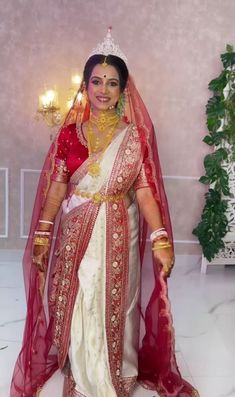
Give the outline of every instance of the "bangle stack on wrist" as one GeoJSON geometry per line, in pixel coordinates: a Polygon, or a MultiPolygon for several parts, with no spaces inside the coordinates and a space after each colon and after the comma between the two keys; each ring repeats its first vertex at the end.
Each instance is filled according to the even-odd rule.
{"type": "Polygon", "coordinates": [[[150,238],[151,242],[154,243],[155,241],[163,239],[163,238],[168,240],[168,234],[165,228],[160,228],[151,233],[150,238]]]}
{"type": "Polygon", "coordinates": [[[150,238],[151,241],[154,246],[152,249],[153,250],[158,250],[168,248],[172,247],[171,246],[171,245],[168,238],[168,234],[165,228],[160,228],[151,233],[150,238]],[[164,241],[160,241],[163,240],[164,238],[164,241]]]}
{"type": "Polygon", "coordinates": [[[49,237],[44,237],[46,236],[38,234],[34,236],[33,241],[34,245],[41,246],[49,246],[50,241],[49,237]]]}
{"type": "MultiPolygon", "coordinates": [[[[50,238],[51,232],[47,230],[46,231],[42,230],[37,230],[34,232],[34,236],[33,241],[34,245],[41,246],[49,246],[50,244],[50,238]]],[[[39,220],[39,223],[44,223],[48,224],[53,225],[53,222],[49,221],[39,220]]]]}

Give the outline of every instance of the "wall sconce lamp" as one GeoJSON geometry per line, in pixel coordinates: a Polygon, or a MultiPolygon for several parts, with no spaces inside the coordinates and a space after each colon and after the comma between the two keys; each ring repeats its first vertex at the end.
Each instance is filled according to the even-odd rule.
{"type": "MultiPolygon", "coordinates": [[[[58,126],[62,124],[67,113],[72,106],[79,87],[81,83],[81,78],[79,74],[74,74],[71,78],[71,82],[72,84],[69,90],[68,96],[65,104],[59,105],[59,96],[56,88],[46,90],[43,94],[39,96],[38,106],[36,119],[38,120],[41,118],[49,127],[53,127],[58,126]]],[[[82,99],[82,93],[78,93],[77,99],[80,103],[82,99]]],[[[52,140],[52,133],[51,138],[52,140]]]]}
{"type": "Polygon", "coordinates": [[[39,104],[38,108],[37,113],[42,116],[42,118],[50,128],[58,125],[62,122],[62,116],[59,105],[58,100],[58,92],[54,89],[48,89],[50,90],[46,90],[43,94],[39,96],[39,104]]]}

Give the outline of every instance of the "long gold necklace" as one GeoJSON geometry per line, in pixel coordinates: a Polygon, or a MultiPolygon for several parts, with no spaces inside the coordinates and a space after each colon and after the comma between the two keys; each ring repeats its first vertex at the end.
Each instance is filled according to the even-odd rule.
{"type": "Polygon", "coordinates": [[[92,114],[88,124],[87,131],[87,136],[89,159],[88,172],[90,176],[96,177],[100,175],[100,163],[103,157],[105,151],[111,142],[115,132],[115,130],[121,118],[117,115],[107,115],[108,112],[102,112],[100,116],[96,117],[92,114]],[[102,143],[99,137],[94,133],[93,126],[94,126],[98,129],[98,133],[103,135],[102,143]],[[108,128],[108,132],[104,135],[104,131],[108,128]]]}

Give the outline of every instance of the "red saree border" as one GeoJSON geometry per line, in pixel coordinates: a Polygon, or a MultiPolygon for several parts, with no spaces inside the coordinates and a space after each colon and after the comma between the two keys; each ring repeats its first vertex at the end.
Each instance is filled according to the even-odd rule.
{"type": "Polygon", "coordinates": [[[119,391],[119,395],[125,395],[124,393],[121,375],[121,371],[123,356],[123,343],[126,314],[128,279],[128,272],[129,258],[128,245],[129,241],[128,236],[128,225],[125,204],[122,202],[107,206],[107,221],[109,228],[107,232],[106,274],[106,327],[107,345],[109,356],[110,371],[113,384],[116,390],[119,391]]]}
{"type": "Polygon", "coordinates": [[[75,382],[72,375],[71,370],[72,369],[69,369],[69,373],[65,375],[64,376],[64,381],[62,397],[72,397],[74,396],[75,382]]]}
{"type": "Polygon", "coordinates": [[[77,274],[80,263],[84,255],[90,239],[92,232],[99,210],[100,205],[89,202],[73,209],[65,218],[61,226],[60,246],[62,247],[56,264],[56,269],[50,299],[50,306],[54,312],[53,337],[54,343],[58,350],[58,361],[60,368],[63,368],[67,355],[70,339],[70,332],[73,309],[78,289],[78,278],[77,274]]]}
{"type": "MultiPolygon", "coordinates": [[[[119,397],[127,397],[136,380],[136,377],[129,378],[128,383],[122,375],[123,349],[124,334],[126,317],[129,264],[129,230],[127,209],[123,200],[112,203],[106,203],[106,308],[106,334],[109,360],[110,372],[113,385],[119,397]]],[[[139,172],[142,163],[141,148],[138,132],[135,126],[131,125],[129,129],[129,133],[124,137],[117,154],[107,189],[107,194],[126,194],[134,182],[139,172]]]]}
{"type": "MultiPolygon", "coordinates": [[[[64,383],[62,397],[88,397],[88,396],[76,390],[76,385],[72,375],[71,371],[70,369],[69,374],[65,375],[64,379],[64,383]]],[[[134,389],[135,384],[136,380],[136,377],[125,377],[124,380],[124,386],[129,392],[134,389]]]]}

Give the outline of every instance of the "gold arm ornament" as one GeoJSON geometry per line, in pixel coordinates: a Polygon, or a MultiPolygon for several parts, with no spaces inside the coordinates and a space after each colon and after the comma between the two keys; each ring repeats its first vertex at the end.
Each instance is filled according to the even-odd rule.
{"type": "Polygon", "coordinates": [[[44,237],[43,235],[43,237],[36,235],[33,240],[34,245],[41,246],[49,246],[49,239],[48,237],[44,237]]]}
{"type": "Polygon", "coordinates": [[[169,248],[172,246],[169,241],[163,241],[165,242],[158,241],[156,245],[155,246],[154,245],[152,249],[153,251],[162,249],[169,248]]]}

